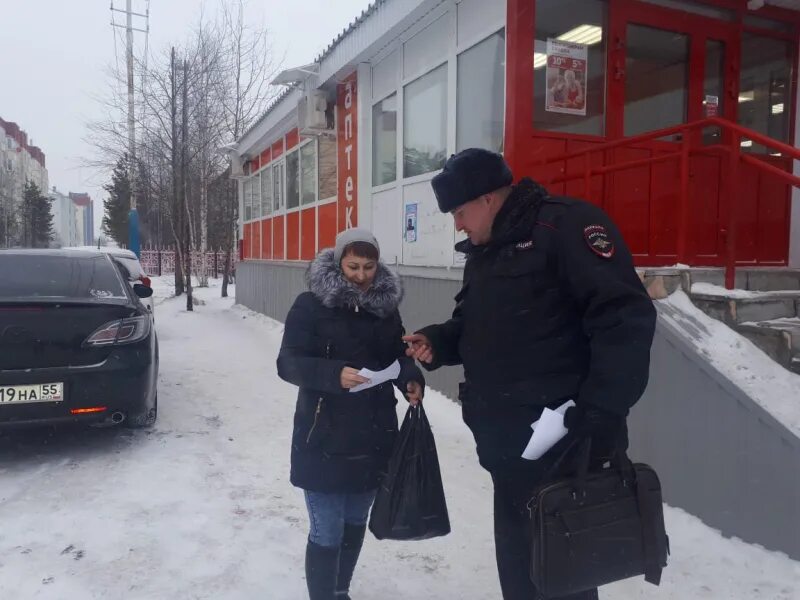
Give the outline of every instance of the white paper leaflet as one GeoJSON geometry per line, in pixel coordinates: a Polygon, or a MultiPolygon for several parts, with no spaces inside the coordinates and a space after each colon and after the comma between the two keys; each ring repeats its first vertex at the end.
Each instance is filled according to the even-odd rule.
{"type": "Polygon", "coordinates": [[[374,371],[364,368],[359,371],[358,374],[370,380],[368,383],[361,384],[350,389],[351,393],[359,392],[396,379],[399,377],[401,368],[399,361],[395,360],[390,366],[380,371],[374,371]]]}

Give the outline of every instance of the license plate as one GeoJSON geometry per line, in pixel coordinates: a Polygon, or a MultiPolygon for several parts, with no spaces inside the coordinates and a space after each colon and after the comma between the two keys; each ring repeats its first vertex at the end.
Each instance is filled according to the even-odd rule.
{"type": "Polygon", "coordinates": [[[15,386],[0,386],[0,405],[5,404],[48,402],[58,402],[63,401],[63,383],[52,383],[48,384],[23,385],[15,386]]]}

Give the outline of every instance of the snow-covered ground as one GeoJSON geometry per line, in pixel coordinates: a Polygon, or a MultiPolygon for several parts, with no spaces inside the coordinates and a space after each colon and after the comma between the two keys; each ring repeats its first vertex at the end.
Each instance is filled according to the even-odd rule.
{"type": "MultiPolygon", "coordinates": [[[[305,598],[302,562],[308,523],[301,493],[288,484],[289,441],[296,389],[278,380],[274,366],[283,326],[233,305],[233,299],[219,299],[219,282],[195,292],[204,302],[187,314],[184,299],[169,299],[169,278],[158,280],[157,326],[161,346],[160,415],[154,430],[133,432],[123,429],[18,432],[0,438],[0,598],[4,600],[143,599],[292,600],[305,598]]],[[[436,434],[453,531],[448,537],[420,542],[378,542],[369,536],[354,584],[354,599],[485,600],[500,598],[493,556],[490,478],[477,465],[472,438],[461,421],[457,405],[430,391],[425,403],[436,434]]],[[[783,555],[725,538],[682,511],[668,508],[666,515],[673,553],[659,589],[636,579],[603,588],[600,596],[606,600],[654,599],[795,600],[800,596],[800,565],[783,555]]]]}

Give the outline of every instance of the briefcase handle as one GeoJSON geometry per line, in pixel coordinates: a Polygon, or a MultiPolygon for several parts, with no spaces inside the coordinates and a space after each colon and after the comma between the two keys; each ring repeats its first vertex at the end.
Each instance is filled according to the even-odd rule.
{"type": "MultiPolygon", "coordinates": [[[[564,473],[574,474],[573,478],[576,484],[576,488],[583,488],[591,466],[591,437],[587,436],[573,439],[558,456],[546,472],[543,480],[547,481],[563,477],[564,473]]],[[[623,442],[621,438],[617,441],[617,447],[611,456],[610,463],[611,468],[617,471],[622,479],[623,485],[632,487],[636,486],[636,473],[632,462],[628,456],[623,442]]]]}

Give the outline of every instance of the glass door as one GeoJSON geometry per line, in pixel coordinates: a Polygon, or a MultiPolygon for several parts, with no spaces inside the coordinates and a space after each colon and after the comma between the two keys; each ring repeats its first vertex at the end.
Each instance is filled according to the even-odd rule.
{"type": "Polygon", "coordinates": [[[624,126],[623,135],[628,137],[684,123],[688,121],[690,72],[690,37],[686,33],[671,31],[636,23],[628,23],[626,30],[626,38],[624,126]]]}
{"type": "MultiPolygon", "coordinates": [[[[621,101],[622,117],[617,127],[617,134],[628,137],[713,116],[735,119],[736,79],[734,71],[735,30],[730,23],[682,11],[625,0],[621,6],[617,30],[617,41],[612,58],[616,65],[617,96],[621,101]]],[[[719,141],[719,131],[705,133],[706,143],[719,141]]],[[[669,140],[676,141],[681,136],[670,136],[669,140]]]]}

